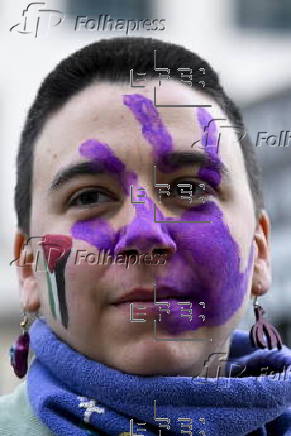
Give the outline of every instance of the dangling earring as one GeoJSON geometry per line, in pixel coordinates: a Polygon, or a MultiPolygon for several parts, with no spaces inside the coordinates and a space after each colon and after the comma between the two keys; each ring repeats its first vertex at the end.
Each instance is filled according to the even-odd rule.
{"type": "Polygon", "coordinates": [[[282,341],[280,335],[274,326],[264,319],[263,316],[265,313],[264,309],[259,305],[257,303],[257,296],[255,296],[253,304],[254,312],[256,319],[256,323],[252,327],[249,333],[249,337],[253,347],[255,348],[259,348],[263,349],[267,348],[270,350],[277,347],[279,351],[282,347],[282,341]],[[264,332],[267,340],[267,346],[264,337],[264,332]]]}
{"type": "Polygon", "coordinates": [[[30,341],[28,330],[28,317],[25,311],[23,311],[23,320],[19,323],[23,330],[23,334],[20,335],[14,345],[11,346],[9,352],[10,358],[10,362],[14,370],[15,375],[20,378],[22,378],[26,375],[28,368],[29,339],[30,341]]]}

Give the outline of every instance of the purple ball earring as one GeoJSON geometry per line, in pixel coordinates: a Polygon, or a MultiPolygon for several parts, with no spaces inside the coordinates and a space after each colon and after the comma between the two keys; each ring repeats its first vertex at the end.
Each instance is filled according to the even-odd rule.
{"type": "Polygon", "coordinates": [[[26,374],[28,369],[28,364],[29,342],[30,340],[28,330],[28,317],[25,311],[23,311],[23,320],[19,323],[23,330],[23,333],[19,336],[16,342],[10,348],[9,352],[10,358],[10,362],[14,370],[15,375],[19,378],[23,378],[26,374]]]}
{"type": "Polygon", "coordinates": [[[264,319],[263,316],[265,313],[264,309],[259,305],[257,303],[257,296],[255,296],[253,304],[254,312],[256,319],[256,323],[252,327],[249,333],[249,337],[253,347],[263,349],[267,348],[270,350],[276,347],[278,350],[282,349],[282,341],[280,335],[274,326],[264,319]],[[267,345],[264,337],[264,333],[266,337],[267,345]]]}

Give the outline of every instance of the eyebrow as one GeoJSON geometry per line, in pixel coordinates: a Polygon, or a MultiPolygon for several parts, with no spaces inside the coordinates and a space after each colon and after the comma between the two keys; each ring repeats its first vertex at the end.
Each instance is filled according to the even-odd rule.
{"type": "Polygon", "coordinates": [[[60,169],[55,176],[49,188],[49,194],[59,189],[63,185],[68,182],[72,179],[77,177],[81,175],[94,175],[103,174],[107,172],[103,161],[97,162],[99,161],[88,161],[84,162],[79,162],[72,164],[67,167],[60,169]]]}
{"type": "MultiPolygon", "coordinates": [[[[162,158],[163,162],[176,169],[184,167],[189,167],[194,165],[215,170],[221,174],[226,178],[229,178],[229,171],[222,161],[206,154],[194,151],[173,151],[175,152],[166,153],[162,158]]],[[[49,193],[56,191],[71,180],[79,176],[86,175],[95,175],[107,173],[109,172],[105,167],[103,161],[94,160],[96,161],[77,162],[59,170],[55,176],[49,188],[49,193]]]]}
{"type": "Polygon", "coordinates": [[[165,154],[162,158],[162,162],[170,167],[177,169],[183,167],[192,167],[193,165],[198,166],[204,168],[209,168],[220,173],[224,178],[229,179],[230,177],[230,171],[226,166],[219,158],[206,153],[202,153],[195,151],[173,151],[165,154]]]}

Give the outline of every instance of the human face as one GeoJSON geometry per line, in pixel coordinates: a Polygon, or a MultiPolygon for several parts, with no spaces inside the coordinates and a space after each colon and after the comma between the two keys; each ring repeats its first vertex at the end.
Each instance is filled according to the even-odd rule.
{"type": "Polygon", "coordinates": [[[58,251],[47,260],[51,273],[36,271],[34,275],[42,314],[57,335],[79,352],[95,360],[129,373],[198,375],[210,354],[228,352],[230,335],[242,316],[250,294],[255,252],[253,240],[255,225],[254,209],[241,150],[233,129],[224,129],[217,148],[218,122],[211,122],[207,141],[205,128],[212,119],[224,119],[223,125],[231,125],[217,103],[201,93],[175,82],[170,82],[159,87],[159,105],[210,105],[210,107],[155,107],[153,103],[153,86],[137,89],[122,84],[94,83],[74,97],[47,122],[35,147],[31,225],[31,235],[43,235],[45,256],[52,247],[61,247],[62,256],[58,257],[58,251]],[[152,290],[155,282],[158,301],[168,301],[169,314],[165,310],[166,306],[150,303],[133,303],[133,318],[146,321],[130,321],[130,304],[113,304],[122,295],[135,289],[152,290]],[[163,256],[163,262],[140,262],[130,265],[117,261],[117,255],[133,253],[163,256]],[[182,197],[178,183],[192,183],[192,201],[182,197]],[[153,182],[154,166],[157,184],[171,185],[170,195],[159,193],[153,182]],[[70,172],[71,177],[58,177],[63,170],[78,163],[83,163],[82,170],[70,172]],[[116,262],[93,262],[106,252],[113,256],[116,262]],[[190,305],[184,302],[192,303],[192,318],[185,316],[190,305]],[[165,298],[166,292],[175,295],[174,299],[165,298]],[[134,200],[143,203],[132,203],[130,189],[134,200]],[[86,258],[84,253],[95,253],[86,258]]]}

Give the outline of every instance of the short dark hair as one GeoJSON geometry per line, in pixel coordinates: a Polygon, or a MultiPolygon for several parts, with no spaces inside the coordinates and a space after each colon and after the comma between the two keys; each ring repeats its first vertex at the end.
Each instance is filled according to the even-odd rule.
{"type": "MultiPolygon", "coordinates": [[[[129,72],[132,68],[138,72],[145,72],[147,77],[153,78],[157,76],[153,68],[153,52],[157,50],[158,66],[170,68],[171,72],[171,78],[181,81],[181,74],[176,69],[185,66],[192,68],[192,86],[213,99],[221,108],[233,124],[244,130],[244,125],[239,109],[225,93],[221,85],[217,74],[208,63],[196,54],[179,45],[150,38],[135,38],[125,37],[119,38],[103,39],[88,45],[70,55],[61,61],[47,76],[42,82],[35,98],[28,112],[21,135],[18,153],[16,159],[16,181],[14,202],[18,224],[18,228],[28,236],[30,235],[30,221],[32,201],[33,161],[35,144],[45,124],[50,116],[63,107],[68,100],[96,80],[104,80],[114,82],[129,82],[129,72]],[[205,68],[205,73],[203,77],[205,88],[198,83],[202,78],[200,68],[205,68]]],[[[254,148],[248,135],[239,140],[242,151],[249,184],[253,198],[255,213],[257,218],[263,207],[263,198],[260,186],[259,170],[254,148]]]]}

